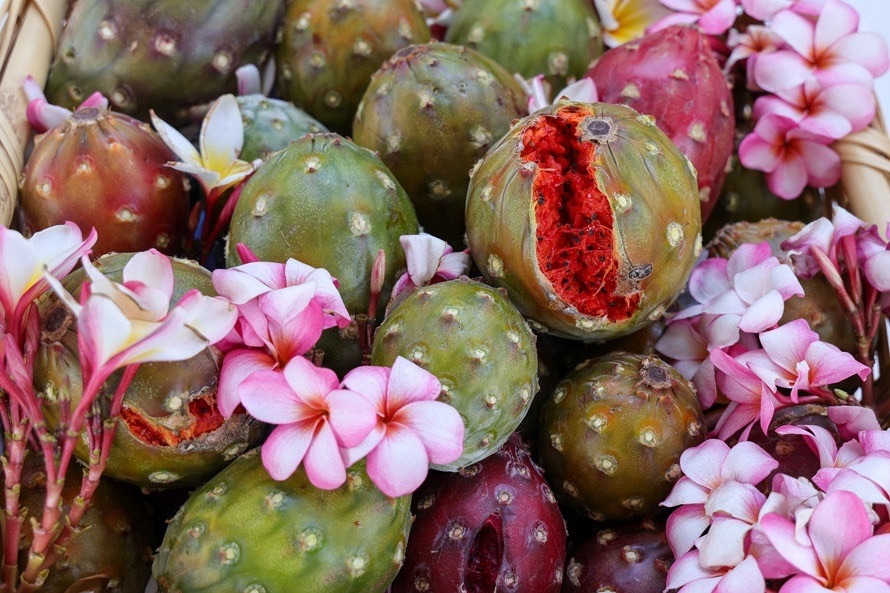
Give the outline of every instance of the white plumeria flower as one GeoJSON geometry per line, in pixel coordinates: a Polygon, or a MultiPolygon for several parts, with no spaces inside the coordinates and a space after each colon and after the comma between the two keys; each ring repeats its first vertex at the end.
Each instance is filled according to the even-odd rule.
{"type": "Polygon", "coordinates": [[[163,140],[183,161],[171,162],[168,166],[195,176],[200,182],[208,195],[214,190],[219,193],[236,184],[254,171],[256,165],[239,159],[243,145],[244,135],[243,123],[237,101],[233,95],[229,94],[220,97],[211,107],[203,120],[200,136],[200,152],[177,130],[162,120],[152,111],[151,116],[155,128],[163,140]]]}
{"type": "Polygon", "coordinates": [[[584,77],[570,84],[557,94],[552,103],[549,99],[549,86],[544,80],[544,75],[538,75],[528,80],[522,79],[518,74],[514,77],[521,85],[528,98],[528,112],[532,113],[563,100],[591,103],[598,101],[598,93],[594,82],[591,78],[584,77]]]}

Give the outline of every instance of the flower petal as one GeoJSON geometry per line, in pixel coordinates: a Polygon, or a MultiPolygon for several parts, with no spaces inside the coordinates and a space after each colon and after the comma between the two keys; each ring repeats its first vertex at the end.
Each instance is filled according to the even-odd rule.
{"type": "Polygon", "coordinates": [[[398,356],[392,367],[389,379],[387,398],[387,410],[390,415],[402,407],[412,402],[436,400],[441,391],[441,385],[437,378],[432,374],[413,363],[402,357],[398,356]]]}
{"type": "Polygon", "coordinates": [[[846,555],[837,573],[837,578],[842,581],[859,576],[872,577],[890,583],[890,562],[886,562],[887,552],[890,548],[890,534],[874,535],[860,543],[846,555]]]}
{"type": "Polygon", "coordinates": [[[153,125],[163,141],[183,162],[194,167],[202,167],[201,156],[195,147],[177,130],[162,120],[152,110],[150,114],[153,125]]]}
{"type": "Polygon", "coordinates": [[[345,467],[336,438],[332,429],[328,422],[323,421],[318,424],[313,440],[304,458],[305,469],[310,482],[318,488],[326,490],[336,489],[344,484],[346,480],[346,474],[345,467]]]}
{"type": "Polygon", "coordinates": [[[303,459],[312,441],[315,431],[316,421],[307,423],[282,425],[275,428],[262,446],[261,455],[264,466],[272,478],[279,481],[287,479],[296,471],[303,459]]]}
{"type": "Polygon", "coordinates": [[[697,446],[686,450],[681,454],[680,465],[684,474],[696,483],[711,489],[718,487],[722,481],[721,468],[730,451],[729,447],[722,440],[710,439],[697,446]]]}
{"type": "Polygon", "coordinates": [[[329,369],[318,367],[303,357],[295,357],[288,362],[284,369],[284,374],[293,391],[307,404],[320,408],[324,408],[324,396],[339,387],[339,382],[335,372],[329,369]]]}
{"type": "Polygon", "coordinates": [[[217,398],[217,404],[220,412],[224,418],[229,418],[241,402],[240,391],[240,385],[247,377],[256,372],[264,370],[270,370],[274,368],[276,363],[270,355],[262,350],[248,349],[239,349],[228,352],[223,360],[220,374],[217,398]]]}
{"type": "Polygon", "coordinates": [[[757,562],[752,556],[748,556],[740,563],[727,573],[715,588],[713,593],[763,593],[765,590],[765,581],[757,562]]]}
{"type": "Polygon", "coordinates": [[[830,578],[836,574],[846,556],[858,545],[870,537],[872,533],[872,527],[867,513],[861,500],[853,492],[839,491],[828,494],[815,508],[808,524],[808,531],[813,547],[822,567],[822,574],[830,578]]]}
{"type": "Polygon", "coordinates": [[[805,82],[812,71],[812,64],[796,52],[788,50],[779,50],[779,51],[759,54],[758,59],[754,62],[753,73],[755,81],[761,88],[769,92],[776,92],[797,86],[805,82]]]}
{"type": "Polygon", "coordinates": [[[367,459],[367,468],[369,476],[382,492],[391,497],[400,497],[414,492],[427,477],[429,462],[423,442],[409,429],[393,422],[387,426],[386,434],[374,450],[369,453],[367,459]]]}
{"type": "Polygon", "coordinates": [[[360,394],[370,401],[380,415],[384,415],[386,411],[387,387],[389,380],[391,369],[385,367],[369,366],[359,366],[346,374],[342,382],[342,387],[360,394]]]}
{"type": "Polygon", "coordinates": [[[711,521],[704,511],[704,506],[699,504],[693,504],[682,506],[672,512],[667,521],[665,531],[668,542],[675,557],[679,557],[693,548],[694,543],[709,526],[711,521]]]}
{"type": "Polygon", "coordinates": [[[448,244],[443,240],[425,233],[414,235],[402,235],[399,239],[405,253],[408,273],[413,283],[417,286],[427,285],[432,279],[439,265],[440,260],[448,248],[448,244]]]}
{"type": "Polygon", "coordinates": [[[881,292],[885,292],[890,291],[890,251],[884,251],[874,255],[866,260],[863,269],[866,278],[869,284],[877,290],[881,292]]]}
{"type": "Polygon", "coordinates": [[[284,275],[285,266],[279,263],[263,262],[252,262],[228,269],[217,269],[213,271],[213,284],[218,293],[238,305],[243,304],[252,299],[273,289],[286,287],[286,281],[284,275]]]}
{"type": "Polygon", "coordinates": [[[326,400],[328,407],[329,421],[340,447],[354,447],[362,442],[378,424],[378,417],[377,410],[371,402],[360,394],[346,390],[336,389],[327,394],[326,400]]]}
{"type": "Polygon", "coordinates": [[[436,401],[421,401],[408,404],[400,408],[393,416],[392,422],[396,422],[410,428],[425,446],[430,463],[443,464],[452,462],[459,458],[463,452],[464,428],[463,420],[455,408],[447,404],[436,401]]]}
{"type": "Polygon", "coordinates": [[[752,525],[744,521],[728,517],[715,517],[707,533],[698,545],[700,552],[700,564],[707,569],[718,569],[725,566],[737,566],[745,559],[745,537],[751,529],[752,525]]]}
{"type": "Polygon", "coordinates": [[[294,393],[284,376],[282,372],[273,370],[261,370],[252,373],[241,382],[239,389],[240,399],[246,410],[255,418],[261,421],[273,424],[289,424],[312,421],[323,417],[324,411],[309,406],[294,393]]]}
{"type": "Polygon", "coordinates": [[[722,479],[733,480],[744,483],[756,485],[765,479],[772,471],[778,467],[778,462],[758,445],[748,440],[737,444],[730,449],[721,467],[722,479]]]}
{"type": "Polygon", "coordinates": [[[804,574],[811,575],[821,575],[821,568],[814,549],[810,546],[801,545],[795,537],[795,525],[790,521],[776,514],[770,513],[760,519],[760,530],[766,537],[780,555],[804,574]]]}
{"type": "Polygon", "coordinates": [[[200,134],[201,154],[204,167],[222,174],[227,170],[233,161],[237,160],[243,146],[244,132],[243,123],[237,101],[233,95],[228,94],[222,96],[213,104],[203,120],[200,134]]]}

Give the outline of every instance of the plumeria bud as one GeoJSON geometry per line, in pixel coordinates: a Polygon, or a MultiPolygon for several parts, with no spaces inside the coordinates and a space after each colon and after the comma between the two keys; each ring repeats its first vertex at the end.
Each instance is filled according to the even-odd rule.
{"type": "Polygon", "coordinates": [[[239,242],[236,246],[236,253],[243,264],[258,262],[259,258],[255,254],[248,246],[243,243],[239,242]]]}

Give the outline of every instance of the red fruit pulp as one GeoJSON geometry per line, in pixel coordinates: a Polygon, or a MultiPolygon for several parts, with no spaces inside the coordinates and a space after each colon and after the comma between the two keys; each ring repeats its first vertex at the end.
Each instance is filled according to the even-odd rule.
{"type": "Polygon", "coordinates": [[[213,396],[205,396],[188,402],[188,416],[190,421],[187,426],[179,430],[175,430],[159,424],[152,418],[136,408],[124,406],[121,412],[121,417],[134,437],[150,445],[159,446],[176,446],[185,441],[195,439],[203,434],[215,431],[224,423],[224,419],[218,411],[213,396]]]}
{"type": "Polygon", "coordinates": [[[631,317],[638,307],[640,294],[624,295],[616,294],[620,266],[614,255],[613,217],[609,200],[597,187],[591,168],[598,146],[593,142],[581,142],[575,130],[588,113],[572,107],[558,111],[557,117],[541,117],[523,132],[521,157],[524,163],[533,162],[537,164],[534,186],[536,229],[536,253],[539,267],[560,298],[585,314],[619,321],[631,317]]]}
{"type": "Polygon", "coordinates": [[[497,580],[503,559],[503,525],[500,513],[496,512],[488,517],[475,538],[467,560],[464,585],[467,593],[492,593],[496,590],[497,580]]]}

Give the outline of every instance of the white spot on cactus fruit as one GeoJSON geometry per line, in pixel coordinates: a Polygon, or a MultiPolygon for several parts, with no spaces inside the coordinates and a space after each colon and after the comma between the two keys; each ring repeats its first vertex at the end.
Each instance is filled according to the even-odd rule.
{"type": "Polygon", "coordinates": [[[650,448],[655,447],[659,444],[659,440],[657,432],[651,428],[644,428],[640,433],[638,439],[642,445],[650,448]]]}
{"type": "Polygon", "coordinates": [[[131,101],[131,99],[129,91],[123,87],[117,87],[111,94],[110,100],[114,105],[122,107],[128,105],[131,101]]]}
{"type": "Polygon", "coordinates": [[[427,592],[430,586],[429,581],[425,576],[420,575],[415,577],[414,582],[414,586],[416,591],[421,592],[427,592]]]}
{"type": "Polygon", "coordinates": [[[631,99],[635,99],[640,97],[640,91],[638,86],[633,83],[629,83],[621,90],[620,96],[626,98],[631,99]]]}
{"type": "Polygon", "coordinates": [[[183,406],[183,400],[181,396],[176,394],[173,394],[166,398],[163,403],[163,407],[170,412],[174,412],[180,410],[183,406]]]}
{"type": "Polygon", "coordinates": [[[703,122],[693,121],[688,128],[687,132],[687,136],[694,141],[701,143],[706,142],[707,136],[703,122]]]}
{"type": "Polygon", "coordinates": [[[364,236],[369,234],[371,230],[371,223],[369,218],[365,214],[356,212],[349,215],[349,229],[352,234],[356,236],[364,236]]]}
{"type": "Polygon", "coordinates": [[[499,485],[495,491],[495,497],[498,503],[502,505],[509,505],[513,502],[515,495],[515,490],[509,486],[503,485],[499,485]]]}
{"type": "Polygon", "coordinates": [[[548,531],[546,527],[543,523],[538,522],[533,528],[533,537],[536,542],[543,544],[547,542],[548,538],[548,531]]]}
{"type": "Polygon", "coordinates": [[[458,472],[461,476],[466,477],[473,477],[477,475],[481,471],[481,467],[477,464],[473,464],[464,468],[459,469],[458,472]]]}
{"type": "Polygon", "coordinates": [[[222,74],[227,74],[231,71],[233,64],[233,56],[228,50],[221,50],[215,53],[211,61],[214,68],[215,69],[222,74]]]}
{"type": "Polygon", "coordinates": [[[227,482],[220,482],[208,493],[207,498],[218,498],[227,492],[227,482]]]}
{"type": "Polygon", "coordinates": [[[482,25],[477,23],[472,26],[467,38],[468,43],[475,44],[481,43],[483,41],[485,34],[485,30],[482,25]]]}
{"type": "Polygon", "coordinates": [[[567,390],[564,386],[560,386],[555,389],[553,395],[553,399],[554,403],[558,404],[563,401],[567,394],[567,390]]]}
{"type": "Polygon", "coordinates": [[[654,116],[650,114],[641,114],[636,117],[637,121],[647,126],[656,126],[656,120],[654,116]]]}
{"type": "Polygon", "coordinates": [[[152,42],[154,50],[160,54],[170,57],[176,54],[177,50],[177,44],[174,36],[166,32],[163,31],[156,34],[152,42]]]}
{"type": "Polygon", "coordinates": [[[38,184],[36,188],[38,194],[39,194],[43,197],[49,197],[50,194],[53,188],[52,182],[48,179],[45,179],[43,182],[38,184]]]}
{"type": "Polygon", "coordinates": [[[300,532],[297,543],[300,550],[304,552],[313,552],[324,546],[324,535],[321,529],[314,527],[309,527],[300,532]]]}
{"type": "Polygon", "coordinates": [[[564,52],[553,52],[548,55],[548,69],[551,74],[556,75],[563,76],[568,73],[569,63],[569,58],[564,52]]]}
{"type": "Polygon", "coordinates": [[[433,106],[435,101],[433,92],[428,89],[424,88],[418,91],[418,95],[419,109],[425,109],[429,108],[433,106]]]}
{"type": "Polygon", "coordinates": [[[243,591],[243,593],[267,593],[266,589],[262,584],[254,583],[247,586],[243,591]]]}
{"type": "Polygon", "coordinates": [[[692,421],[687,426],[687,431],[690,436],[696,436],[700,433],[701,429],[700,424],[696,421],[692,421]]]}
{"type": "Polygon", "coordinates": [[[453,540],[458,541],[464,537],[466,533],[466,527],[458,523],[454,523],[448,527],[447,532],[448,537],[453,540]]]}
{"type": "Polygon", "coordinates": [[[179,475],[173,472],[165,471],[162,470],[149,474],[148,478],[151,482],[155,483],[164,484],[171,483],[179,479],[181,477],[179,475]]]}
{"type": "Polygon", "coordinates": [[[599,456],[594,462],[595,467],[600,471],[607,475],[612,475],[618,470],[618,461],[613,455],[605,454],[599,456]]]}
{"type": "Polygon", "coordinates": [[[532,11],[538,9],[540,5],[540,0],[522,0],[522,8],[527,11],[532,11]]]}
{"type": "Polygon", "coordinates": [[[687,72],[681,68],[677,68],[669,75],[673,78],[679,80],[689,80],[689,76],[687,72]]]}
{"type": "Polygon", "coordinates": [[[398,26],[398,33],[401,38],[406,40],[410,40],[414,34],[413,30],[408,20],[403,17],[399,19],[398,26]]]}
{"type": "Polygon", "coordinates": [[[644,143],[644,149],[651,155],[656,156],[660,155],[661,151],[655,143],[649,142],[648,141],[644,143]]]}
{"type": "Polygon", "coordinates": [[[396,550],[393,556],[393,560],[396,565],[401,566],[405,559],[405,544],[402,540],[396,545],[396,550]]]}
{"type": "Polygon", "coordinates": [[[116,24],[112,21],[108,20],[104,20],[99,23],[98,33],[100,38],[105,41],[111,41],[117,38],[118,34],[118,30],[116,24]]]}
{"type": "Polygon", "coordinates": [[[443,199],[449,197],[452,192],[445,181],[441,180],[433,180],[428,186],[430,197],[434,199],[443,199]]]}
{"type": "Polygon", "coordinates": [[[492,136],[488,130],[481,126],[475,126],[470,132],[470,143],[476,150],[486,146],[491,142],[492,136]]]}
{"type": "Polygon", "coordinates": [[[359,472],[355,471],[350,471],[347,475],[347,488],[351,491],[357,491],[365,489],[365,481],[363,477],[359,472]]]}
{"type": "Polygon", "coordinates": [[[494,81],[493,77],[487,70],[478,69],[475,73],[476,81],[485,86],[490,86],[494,81]]]}
{"type": "Polygon", "coordinates": [[[221,564],[227,565],[236,563],[240,557],[240,546],[234,542],[224,543],[220,548],[219,553],[219,560],[221,564]]]}
{"type": "Polygon", "coordinates": [[[432,507],[435,501],[436,497],[435,493],[426,493],[421,498],[418,503],[418,510],[426,510],[432,507]]]}
{"type": "Polygon", "coordinates": [[[366,41],[362,39],[357,39],[353,45],[353,53],[358,56],[363,57],[369,57],[372,53],[372,48],[370,44],[366,41]]]}
{"type": "Polygon", "coordinates": [[[600,545],[606,545],[616,539],[617,535],[615,531],[608,529],[598,531],[597,536],[597,540],[600,545]]]}
{"type": "Polygon", "coordinates": [[[170,244],[170,237],[167,233],[161,232],[156,237],[155,242],[155,246],[160,249],[166,249],[170,244]]]}
{"type": "Polygon", "coordinates": [[[426,350],[421,346],[416,346],[412,351],[409,356],[410,360],[418,364],[423,363],[427,358],[426,354],[426,350]]]}
{"type": "Polygon", "coordinates": [[[632,198],[628,194],[617,193],[613,195],[614,207],[614,211],[619,214],[625,213],[631,209],[633,202],[632,198]]]}
{"type": "Polygon", "coordinates": [[[254,217],[258,218],[264,216],[268,210],[269,206],[269,202],[272,197],[270,194],[265,193],[259,195],[256,200],[254,206],[252,213],[254,217]]]}
{"type": "Polygon", "coordinates": [[[205,533],[206,529],[206,523],[199,521],[194,524],[188,529],[188,533],[193,539],[198,539],[205,533]]]}
{"type": "Polygon", "coordinates": [[[645,499],[641,496],[632,496],[622,501],[622,506],[631,510],[639,512],[644,507],[645,503],[645,499]]]}
{"type": "Polygon", "coordinates": [[[516,587],[519,583],[519,579],[514,570],[510,570],[503,574],[503,581],[505,586],[512,589],[516,587]]]}
{"type": "Polygon", "coordinates": [[[663,305],[660,305],[654,309],[648,316],[649,321],[655,322],[662,318],[667,308],[663,305]]]}
{"type": "Polygon", "coordinates": [[[487,184],[482,190],[480,195],[480,199],[484,202],[490,201],[493,190],[493,186],[491,184],[487,184]]]}
{"type": "Polygon", "coordinates": [[[504,273],[504,268],[502,260],[498,256],[494,254],[490,254],[487,260],[487,264],[489,271],[489,273],[492,277],[497,278],[503,277],[504,273]]]}
{"type": "Polygon", "coordinates": [[[527,387],[523,387],[520,391],[519,395],[521,400],[524,404],[528,403],[531,398],[531,390],[527,387]]]}
{"type": "Polygon", "coordinates": [[[575,324],[577,328],[585,332],[591,332],[595,331],[595,323],[592,319],[584,318],[580,318],[576,320],[575,324]]]}
{"type": "Polygon", "coordinates": [[[315,51],[310,55],[309,62],[310,66],[316,69],[319,69],[324,67],[326,63],[326,58],[323,52],[315,51]]]}
{"type": "Polygon", "coordinates": [[[671,247],[677,247],[683,243],[684,237],[683,229],[681,224],[675,221],[671,221],[667,226],[666,231],[666,235],[668,243],[671,247]]]}
{"type": "Polygon", "coordinates": [[[170,178],[164,175],[160,174],[156,177],[154,186],[158,189],[166,189],[170,184],[170,178]]]}
{"type": "Polygon", "coordinates": [[[588,421],[588,425],[595,431],[599,433],[603,431],[608,425],[608,420],[606,416],[600,414],[596,414],[591,417],[588,421]]]}
{"type": "Polygon", "coordinates": [[[320,159],[314,156],[310,156],[306,161],[304,171],[307,173],[313,173],[319,170],[321,165],[320,159]]]}
{"type": "Polygon", "coordinates": [[[308,29],[310,25],[311,19],[311,13],[307,12],[304,12],[299,15],[298,19],[294,23],[293,28],[297,31],[304,31],[308,29]]]}
{"type": "Polygon", "coordinates": [[[274,489],[265,497],[266,502],[269,507],[275,509],[281,508],[287,500],[286,494],[280,490],[274,489]]]}
{"type": "Polygon", "coordinates": [[[581,587],[581,577],[583,569],[583,566],[572,558],[569,563],[566,569],[566,575],[571,583],[576,587],[581,587]]]}
{"type": "Polygon", "coordinates": [[[562,453],[564,449],[562,436],[558,434],[554,433],[551,436],[551,446],[558,451],[562,453]]]}
{"type": "Polygon", "coordinates": [[[569,495],[573,497],[577,497],[579,492],[576,485],[569,481],[563,481],[563,487],[564,491],[569,495]]]}
{"type": "Polygon", "coordinates": [[[347,560],[347,566],[350,572],[350,576],[353,578],[357,578],[363,575],[366,571],[370,560],[368,556],[364,554],[354,555],[347,560]]]}
{"type": "Polygon", "coordinates": [[[700,254],[703,248],[702,243],[702,235],[698,234],[695,241],[694,250],[693,254],[697,258],[700,254]]]}
{"type": "Polygon", "coordinates": [[[330,90],[326,92],[323,99],[326,106],[333,109],[339,107],[342,102],[342,97],[340,93],[334,90],[330,90]]]}
{"type": "Polygon", "coordinates": [[[387,153],[392,154],[398,153],[401,147],[401,143],[402,139],[400,134],[398,131],[394,131],[386,136],[385,140],[387,153]]]}
{"type": "Polygon", "coordinates": [[[665,479],[671,482],[675,481],[682,476],[682,471],[678,463],[673,463],[670,467],[665,473],[665,479]]]}

